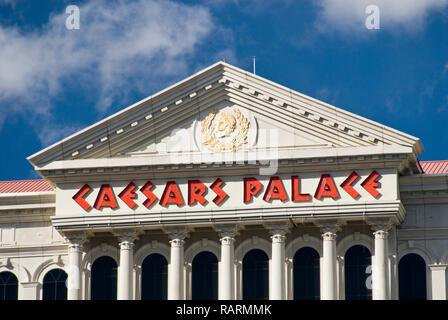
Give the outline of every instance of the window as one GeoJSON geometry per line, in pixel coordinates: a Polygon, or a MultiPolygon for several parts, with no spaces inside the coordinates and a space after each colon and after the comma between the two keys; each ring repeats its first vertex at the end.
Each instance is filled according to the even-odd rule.
{"type": "Polygon", "coordinates": [[[243,299],[246,300],[262,299],[267,300],[269,297],[269,264],[268,257],[264,251],[257,249],[253,249],[247,253],[244,257],[243,262],[243,299]]]}
{"type": "Polygon", "coordinates": [[[372,300],[371,279],[371,253],[367,248],[361,245],[355,245],[348,250],[345,255],[345,294],[346,300],[372,300]]]}
{"type": "Polygon", "coordinates": [[[192,263],[192,300],[218,300],[218,259],[212,252],[205,251],[196,255],[192,263]]]}
{"type": "Polygon", "coordinates": [[[97,259],[96,259],[92,266],[91,275],[91,300],[117,300],[117,264],[113,258],[107,256],[103,256],[97,259]]]}
{"type": "Polygon", "coordinates": [[[294,287],[294,300],[320,300],[320,258],[318,252],[312,248],[308,247],[304,247],[297,251],[293,260],[294,265],[293,269],[294,287]]]}
{"type": "Polygon", "coordinates": [[[53,269],[46,274],[43,280],[43,300],[67,300],[67,287],[66,285],[67,275],[64,270],[58,269],[53,269]]]}
{"type": "Polygon", "coordinates": [[[151,254],[145,258],[142,264],[142,291],[141,300],[167,300],[167,269],[168,263],[164,256],[160,254],[151,254]]]}
{"type": "Polygon", "coordinates": [[[17,278],[13,273],[9,272],[1,272],[0,275],[0,300],[17,300],[18,298],[18,282],[17,278]]]}
{"type": "Polygon", "coordinates": [[[420,256],[416,254],[412,253],[404,256],[401,259],[398,266],[399,278],[399,300],[426,300],[426,265],[424,259],[420,256]]]}

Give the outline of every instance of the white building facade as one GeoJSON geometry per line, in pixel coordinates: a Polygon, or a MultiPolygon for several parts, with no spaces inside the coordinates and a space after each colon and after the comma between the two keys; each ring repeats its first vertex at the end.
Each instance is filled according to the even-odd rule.
{"type": "Polygon", "coordinates": [[[141,299],[265,299],[278,300],[311,299],[339,300],[350,299],[447,299],[448,227],[448,164],[444,162],[418,162],[423,147],[419,139],[306,96],[225,63],[219,62],[176,84],[123,110],[29,157],[29,161],[44,180],[0,182],[0,299],[120,299],[124,300],[141,299]]]}

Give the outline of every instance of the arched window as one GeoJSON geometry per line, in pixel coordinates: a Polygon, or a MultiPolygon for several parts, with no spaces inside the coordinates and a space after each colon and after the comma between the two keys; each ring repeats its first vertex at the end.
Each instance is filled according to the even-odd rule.
{"type": "Polygon", "coordinates": [[[54,269],[48,272],[47,272],[43,280],[43,300],[67,300],[67,288],[66,284],[67,276],[66,272],[60,269],[54,269]]]}
{"type": "Polygon", "coordinates": [[[268,257],[264,251],[257,249],[253,249],[244,255],[243,264],[243,299],[246,300],[263,299],[267,300],[269,297],[269,262],[268,257]]]}
{"type": "Polygon", "coordinates": [[[167,300],[167,269],[168,263],[164,256],[160,254],[151,254],[145,258],[142,264],[142,289],[141,300],[167,300]]]}
{"type": "Polygon", "coordinates": [[[312,248],[308,247],[304,247],[297,251],[293,258],[294,267],[293,271],[294,285],[294,300],[320,300],[320,277],[319,273],[320,269],[320,258],[318,252],[312,248]]]}
{"type": "Polygon", "coordinates": [[[17,300],[18,298],[18,279],[13,273],[5,271],[0,273],[0,300],[17,300]]]}
{"type": "Polygon", "coordinates": [[[399,278],[399,300],[426,300],[427,296],[426,295],[426,263],[422,257],[414,253],[410,253],[401,258],[398,266],[399,278]]]}
{"type": "Polygon", "coordinates": [[[92,266],[91,273],[91,300],[116,300],[117,296],[117,264],[113,258],[107,256],[103,256],[97,259],[96,259],[92,266]]]}
{"type": "Polygon", "coordinates": [[[196,255],[192,263],[192,300],[218,300],[218,259],[212,252],[205,251],[196,255]]]}
{"type": "Polygon", "coordinates": [[[345,294],[346,300],[372,300],[371,273],[371,253],[367,248],[361,245],[355,245],[348,250],[345,255],[345,261],[344,265],[345,269],[345,294]]]}

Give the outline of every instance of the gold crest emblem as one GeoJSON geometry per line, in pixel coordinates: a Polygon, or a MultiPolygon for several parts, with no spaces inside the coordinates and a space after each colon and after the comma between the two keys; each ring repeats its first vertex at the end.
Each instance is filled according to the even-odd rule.
{"type": "Polygon", "coordinates": [[[211,112],[201,123],[202,139],[202,143],[207,146],[209,150],[214,152],[227,151],[231,151],[236,152],[242,145],[247,143],[247,133],[249,125],[249,121],[242,114],[237,108],[233,108],[234,115],[228,112],[222,111],[218,113],[216,110],[211,112]]]}

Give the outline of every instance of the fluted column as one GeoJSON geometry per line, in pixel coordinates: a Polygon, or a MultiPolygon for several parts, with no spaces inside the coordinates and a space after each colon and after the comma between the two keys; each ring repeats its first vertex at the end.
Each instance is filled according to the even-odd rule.
{"type": "Polygon", "coordinates": [[[235,300],[235,289],[234,287],[235,279],[234,269],[235,271],[234,258],[234,247],[235,237],[237,233],[237,227],[232,225],[228,226],[225,226],[219,226],[214,229],[219,232],[221,244],[221,259],[219,267],[219,282],[218,286],[219,292],[218,296],[220,300],[235,300]]]}
{"type": "Polygon", "coordinates": [[[167,231],[167,232],[171,240],[170,242],[171,248],[170,259],[170,263],[168,267],[168,300],[184,300],[184,241],[187,236],[187,233],[185,229],[178,229],[174,230],[167,231]]]}
{"type": "Polygon", "coordinates": [[[379,223],[370,222],[373,230],[374,240],[374,250],[375,254],[372,269],[372,296],[373,300],[388,300],[388,252],[387,247],[388,231],[391,225],[386,222],[385,223],[377,222],[379,223]]]}
{"type": "Polygon", "coordinates": [[[323,254],[322,277],[322,285],[321,300],[338,300],[337,291],[337,267],[336,244],[337,231],[339,230],[339,225],[333,221],[329,223],[320,223],[319,225],[321,228],[323,243],[323,254]]]}
{"type": "Polygon", "coordinates": [[[285,244],[286,234],[288,230],[288,224],[273,224],[267,226],[271,233],[272,246],[271,253],[271,270],[270,275],[270,300],[285,300],[286,293],[285,282],[285,244]]]}
{"type": "Polygon", "coordinates": [[[133,298],[133,252],[134,242],[137,238],[137,233],[133,230],[128,231],[120,231],[115,233],[119,240],[120,252],[120,258],[118,270],[118,285],[117,300],[132,300],[133,298]]]}
{"type": "Polygon", "coordinates": [[[72,233],[68,234],[65,234],[65,238],[69,241],[68,248],[68,263],[67,300],[81,300],[82,298],[81,290],[82,284],[82,260],[83,246],[87,239],[86,235],[83,233],[72,233]]]}

